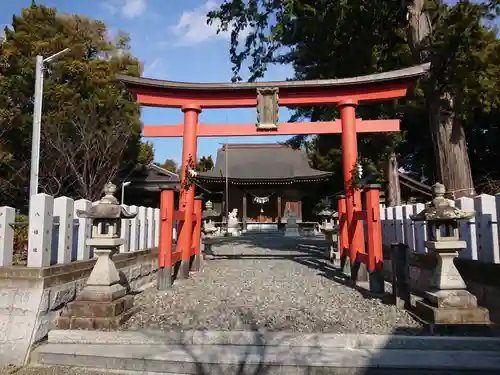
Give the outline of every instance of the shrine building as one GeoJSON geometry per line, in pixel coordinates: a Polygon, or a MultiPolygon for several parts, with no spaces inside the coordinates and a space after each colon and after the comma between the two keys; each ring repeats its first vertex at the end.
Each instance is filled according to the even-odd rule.
{"type": "Polygon", "coordinates": [[[238,209],[238,217],[244,228],[249,231],[256,230],[277,230],[281,223],[286,223],[287,211],[293,211],[297,216],[299,223],[302,219],[302,198],[317,185],[327,182],[332,173],[314,169],[310,167],[305,152],[301,150],[296,150],[287,145],[281,144],[229,144],[223,146],[218,151],[214,168],[210,171],[198,173],[196,179],[198,185],[212,192],[220,192],[210,196],[215,208],[225,217],[227,212],[238,209]],[[226,210],[226,182],[228,187],[228,210],[226,210]]]}

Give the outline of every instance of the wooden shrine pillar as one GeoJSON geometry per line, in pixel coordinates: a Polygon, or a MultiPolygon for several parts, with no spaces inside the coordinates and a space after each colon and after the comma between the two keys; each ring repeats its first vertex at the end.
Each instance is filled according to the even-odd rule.
{"type": "Polygon", "coordinates": [[[242,224],[243,228],[242,228],[245,232],[247,229],[247,195],[246,191],[243,192],[242,201],[242,224]]]}
{"type": "Polygon", "coordinates": [[[181,195],[179,207],[179,211],[185,212],[185,219],[178,235],[179,240],[177,245],[182,253],[181,263],[178,276],[181,280],[189,277],[190,261],[191,255],[193,224],[192,217],[194,212],[195,190],[195,185],[191,185],[186,191],[185,187],[188,182],[187,176],[190,168],[195,168],[192,164],[196,163],[197,143],[197,130],[199,113],[201,112],[201,106],[192,104],[190,105],[185,105],[181,108],[184,114],[183,148],[182,157],[181,182],[181,195]]]}
{"type": "Polygon", "coordinates": [[[362,221],[355,218],[355,213],[362,210],[361,203],[361,196],[360,191],[352,186],[353,178],[353,174],[356,170],[358,154],[357,147],[356,114],[356,110],[358,102],[354,100],[345,100],[338,103],[340,112],[342,132],[341,134],[344,183],[344,187],[346,198],[346,205],[349,255],[351,264],[356,262],[357,252],[364,252],[364,238],[362,221]]]}

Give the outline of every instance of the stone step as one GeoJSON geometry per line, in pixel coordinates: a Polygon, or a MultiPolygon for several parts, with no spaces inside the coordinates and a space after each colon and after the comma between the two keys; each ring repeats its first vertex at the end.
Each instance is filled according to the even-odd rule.
{"type": "Polygon", "coordinates": [[[32,359],[35,364],[43,366],[65,366],[84,367],[88,369],[99,369],[107,372],[120,371],[125,373],[176,374],[255,374],[278,375],[335,374],[341,375],[382,374],[497,374],[500,367],[500,353],[496,351],[379,349],[354,349],[295,346],[237,345],[175,345],[85,344],[50,343],[37,347],[32,354],[32,359]]]}
{"type": "Polygon", "coordinates": [[[129,331],[115,331],[51,330],[48,335],[48,343],[57,344],[79,344],[136,345],[257,345],[314,347],[348,349],[395,349],[418,350],[458,350],[481,351],[496,351],[500,353],[500,337],[475,337],[380,335],[312,333],[253,331],[159,331],[155,330],[129,331]]]}

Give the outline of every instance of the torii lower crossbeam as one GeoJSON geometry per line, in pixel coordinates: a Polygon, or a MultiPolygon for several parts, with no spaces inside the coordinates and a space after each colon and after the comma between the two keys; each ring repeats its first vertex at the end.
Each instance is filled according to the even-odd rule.
{"type": "MultiPolygon", "coordinates": [[[[342,133],[342,124],[340,120],[330,122],[312,122],[290,123],[280,123],[277,129],[273,130],[263,131],[257,129],[255,124],[198,124],[197,129],[197,137],[204,137],[253,136],[277,136],[296,135],[319,134],[338,134],[342,133]]],[[[365,120],[357,119],[356,124],[356,133],[363,133],[396,132],[400,129],[400,120],[365,120]]],[[[174,125],[148,125],[144,126],[143,133],[145,137],[182,137],[184,130],[183,123],[174,125]]]]}

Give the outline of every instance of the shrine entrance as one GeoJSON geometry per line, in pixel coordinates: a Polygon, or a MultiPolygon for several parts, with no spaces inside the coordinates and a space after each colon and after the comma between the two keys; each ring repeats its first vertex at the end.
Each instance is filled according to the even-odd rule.
{"type": "Polygon", "coordinates": [[[364,120],[356,117],[356,108],[363,103],[387,100],[405,96],[408,89],[430,68],[429,63],[399,70],[351,78],[303,81],[260,82],[250,83],[187,83],[126,76],[118,76],[141,105],[181,109],[184,114],[184,122],[180,124],[164,125],[144,125],[144,137],[183,137],[183,144],[181,182],[181,194],[178,211],[175,215],[182,223],[178,236],[176,256],[172,255],[172,235],[169,231],[173,224],[173,195],[168,192],[162,192],[159,261],[159,278],[171,278],[171,268],[178,259],[180,265],[178,277],[187,279],[194,257],[199,256],[199,248],[196,244],[200,228],[201,202],[195,203],[195,189],[191,181],[197,155],[197,142],[199,137],[209,137],[332,134],[340,132],[342,144],[342,158],[345,198],[339,202],[341,233],[341,251],[346,250],[351,263],[360,262],[367,264],[369,273],[383,265],[381,242],[380,218],[376,192],[368,194],[366,201],[373,206],[363,211],[361,204],[361,192],[352,185],[358,158],[357,145],[357,133],[376,132],[399,132],[399,120],[364,120]],[[313,105],[336,105],[340,113],[340,120],[324,122],[279,123],[278,114],[280,106],[292,107],[313,105]],[[203,109],[248,108],[257,107],[257,124],[205,124],[198,122],[203,109]],[[363,232],[363,219],[367,224],[367,234],[368,254],[365,250],[365,236],[363,232]]]}

